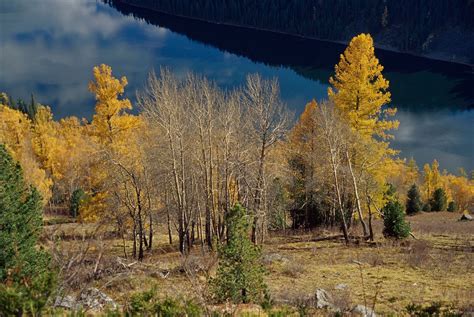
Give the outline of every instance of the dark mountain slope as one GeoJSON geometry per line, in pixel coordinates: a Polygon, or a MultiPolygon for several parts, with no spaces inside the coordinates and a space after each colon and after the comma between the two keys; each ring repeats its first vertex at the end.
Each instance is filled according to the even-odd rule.
{"type": "Polygon", "coordinates": [[[307,0],[119,0],[124,3],[171,14],[200,19],[212,22],[251,27],[334,41],[347,41],[357,33],[368,32],[374,36],[377,46],[452,61],[474,64],[474,0],[307,0]]]}

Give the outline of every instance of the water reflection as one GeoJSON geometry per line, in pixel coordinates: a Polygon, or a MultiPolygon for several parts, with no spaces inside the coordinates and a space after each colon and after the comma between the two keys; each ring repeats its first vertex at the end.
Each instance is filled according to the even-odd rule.
{"type": "MultiPolygon", "coordinates": [[[[313,98],[321,99],[326,95],[327,81],[344,45],[304,40],[271,33],[219,26],[175,18],[118,5],[113,8],[105,4],[91,0],[22,0],[12,1],[0,0],[0,91],[6,91],[16,97],[27,97],[33,91],[39,101],[51,105],[56,116],[76,115],[90,117],[95,102],[87,89],[87,83],[91,78],[91,70],[94,65],[106,63],[112,66],[115,74],[127,76],[129,80],[128,95],[133,99],[134,91],[142,86],[150,69],[166,65],[179,74],[193,71],[205,74],[226,88],[242,84],[247,73],[259,72],[266,76],[276,76],[280,80],[283,99],[297,112],[301,111],[307,101],[313,98]]],[[[376,52],[386,67],[386,75],[390,79],[393,102],[400,110],[398,117],[402,126],[393,145],[402,150],[402,156],[414,156],[420,164],[438,157],[442,166],[454,170],[459,166],[473,169],[474,148],[472,131],[474,98],[473,74],[467,73],[468,68],[385,52],[376,52]]]]}
{"type": "MultiPolygon", "coordinates": [[[[114,8],[126,15],[131,15],[146,22],[160,27],[164,27],[178,33],[186,35],[189,39],[207,44],[227,52],[248,58],[254,62],[277,67],[289,67],[299,74],[309,79],[323,83],[327,83],[329,77],[332,73],[341,53],[345,50],[345,45],[328,42],[311,40],[275,33],[222,25],[216,25],[188,19],[179,18],[126,5],[116,0],[105,0],[114,8]]],[[[393,97],[393,103],[399,107],[416,111],[445,108],[466,109],[474,108],[474,79],[472,67],[431,60],[419,57],[382,50],[377,50],[376,54],[385,68],[385,75],[391,82],[391,89],[393,97]]]]}

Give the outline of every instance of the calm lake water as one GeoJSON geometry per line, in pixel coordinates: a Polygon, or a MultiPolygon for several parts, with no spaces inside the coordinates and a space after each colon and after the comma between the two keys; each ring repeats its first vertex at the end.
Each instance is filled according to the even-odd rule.
{"type": "MultiPolygon", "coordinates": [[[[215,25],[153,13],[117,4],[110,5],[90,0],[0,0],[0,89],[17,98],[29,99],[32,91],[38,101],[51,106],[57,119],[71,114],[91,118],[95,101],[86,86],[92,75],[92,66],[103,63],[111,65],[116,76],[128,76],[127,96],[134,100],[134,92],[142,87],[150,70],[166,66],[181,75],[189,71],[204,74],[226,89],[243,84],[247,74],[257,72],[267,77],[277,77],[280,81],[282,98],[299,115],[307,102],[314,98],[320,100],[326,97],[329,77],[345,46],[337,44],[291,37],[267,32],[215,25]]],[[[469,170],[474,169],[474,76],[472,67],[433,61],[404,54],[377,51],[377,55],[385,67],[385,75],[390,81],[393,103],[399,110],[397,117],[401,123],[392,146],[401,151],[400,157],[414,157],[420,165],[438,158],[442,167],[454,172],[461,166],[469,170]]]]}

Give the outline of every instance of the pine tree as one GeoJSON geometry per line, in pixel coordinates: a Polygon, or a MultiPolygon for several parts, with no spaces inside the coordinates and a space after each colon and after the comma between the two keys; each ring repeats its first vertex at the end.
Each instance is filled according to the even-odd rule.
{"type": "Polygon", "coordinates": [[[17,103],[16,103],[14,98],[11,96],[9,96],[9,103],[8,101],[7,106],[11,108],[11,109],[18,110],[19,110],[18,107],[17,103]]]}
{"type": "Polygon", "coordinates": [[[87,196],[83,189],[79,188],[79,189],[74,190],[71,196],[70,200],[70,204],[69,208],[70,214],[73,218],[75,218],[79,215],[79,211],[81,206],[87,198],[87,196]]]}
{"type": "Polygon", "coordinates": [[[235,303],[262,303],[266,295],[266,286],[263,280],[264,272],[264,268],[261,262],[261,252],[260,248],[252,243],[249,237],[249,231],[252,221],[244,208],[238,204],[227,214],[226,221],[228,230],[227,237],[227,243],[219,250],[219,265],[217,271],[217,275],[211,282],[211,287],[214,296],[217,302],[223,302],[229,300],[235,303]]]}
{"type": "Polygon", "coordinates": [[[25,313],[38,313],[44,306],[53,289],[54,283],[54,274],[50,268],[50,257],[43,249],[37,247],[37,241],[42,225],[42,210],[41,197],[36,189],[27,186],[23,178],[21,167],[12,159],[4,145],[0,145],[0,287],[0,311],[8,315],[21,315],[25,313]]]}
{"type": "Polygon", "coordinates": [[[457,205],[455,201],[450,201],[448,205],[447,211],[452,212],[458,211],[456,210],[458,209],[457,205]]]}
{"type": "Polygon", "coordinates": [[[437,188],[433,193],[433,194],[432,198],[430,202],[432,212],[433,211],[446,211],[447,207],[447,197],[445,191],[441,188],[437,188]]]}
{"type": "Polygon", "coordinates": [[[34,96],[33,92],[31,95],[31,100],[30,104],[28,108],[27,114],[29,118],[33,121],[35,120],[36,114],[38,110],[38,104],[35,99],[34,96]]]}
{"type": "Polygon", "coordinates": [[[17,101],[17,104],[18,110],[27,115],[28,115],[28,106],[25,101],[19,98],[17,101]]]}
{"type": "Polygon", "coordinates": [[[402,206],[399,201],[395,200],[389,200],[382,210],[384,219],[384,226],[383,233],[385,237],[391,237],[399,239],[406,238],[410,233],[410,225],[405,220],[405,214],[402,206]]]}
{"type": "Polygon", "coordinates": [[[412,214],[417,213],[421,211],[423,206],[421,199],[420,193],[416,184],[413,184],[409,190],[407,194],[406,209],[406,213],[408,214],[412,214]]]}

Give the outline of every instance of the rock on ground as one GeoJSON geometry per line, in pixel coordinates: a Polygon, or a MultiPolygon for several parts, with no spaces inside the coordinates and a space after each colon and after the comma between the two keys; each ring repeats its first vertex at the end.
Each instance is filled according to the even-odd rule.
{"type": "Polygon", "coordinates": [[[469,214],[464,213],[461,217],[460,220],[463,221],[472,221],[473,219],[473,217],[469,214]]]}
{"type": "Polygon", "coordinates": [[[96,288],[88,288],[80,294],[79,301],[80,304],[85,307],[96,310],[101,310],[107,307],[114,309],[118,308],[118,306],[113,299],[106,294],[102,292],[96,288]]]}
{"type": "Polygon", "coordinates": [[[319,309],[321,309],[325,308],[331,310],[339,311],[339,310],[334,304],[332,296],[325,290],[320,288],[318,288],[315,293],[315,307],[319,309]]]}
{"type": "Polygon", "coordinates": [[[281,262],[285,263],[289,262],[290,259],[286,256],[282,255],[278,253],[270,253],[272,254],[267,254],[263,256],[263,262],[266,264],[271,264],[274,262],[281,262]]]}
{"type": "Polygon", "coordinates": [[[57,296],[55,300],[54,305],[55,307],[59,307],[64,308],[71,309],[73,310],[77,308],[78,304],[76,300],[73,296],[68,295],[66,296],[57,296]]]}
{"type": "Polygon", "coordinates": [[[352,310],[351,312],[354,314],[358,314],[359,316],[366,317],[376,317],[376,316],[375,312],[371,309],[363,305],[356,305],[352,310]]]}
{"type": "Polygon", "coordinates": [[[343,283],[339,284],[338,283],[335,287],[336,290],[343,290],[348,288],[348,285],[343,283]]]}
{"type": "Polygon", "coordinates": [[[65,296],[60,296],[56,297],[54,304],[55,307],[60,307],[69,309],[74,310],[85,308],[99,311],[107,307],[113,309],[119,308],[115,301],[106,294],[102,292],[96,288],[88,288],[81,293],[77,299],[74,297],[69,295],[65,296]]]}

